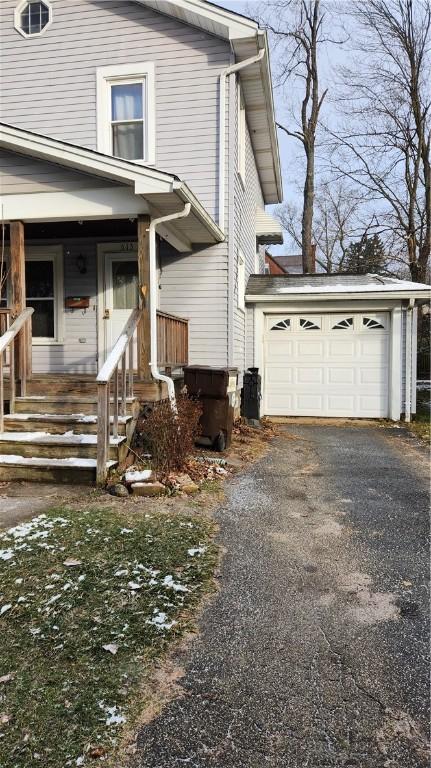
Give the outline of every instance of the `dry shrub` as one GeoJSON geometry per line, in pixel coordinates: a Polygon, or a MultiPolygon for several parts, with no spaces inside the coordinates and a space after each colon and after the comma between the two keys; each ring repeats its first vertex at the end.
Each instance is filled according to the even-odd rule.
{"type": "Polygon", "coordinates": [[[163,401],[155,403],[150,414],[142,423],[142,429],[148,449],[152,456],[153,468],[163,473],[182,470],[194,448],[195,441],[201,433],[201,428],[199,422],[202,412],[201,404],[182,393],[177,399],[177,415],[172,409],[169,401],[163,401]]]}

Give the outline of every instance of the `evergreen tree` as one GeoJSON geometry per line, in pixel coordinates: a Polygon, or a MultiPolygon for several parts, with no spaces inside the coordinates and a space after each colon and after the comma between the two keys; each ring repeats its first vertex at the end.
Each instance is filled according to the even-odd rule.
{"type": "Polygon", "coordinates": [[[360,241],[350,244],[346,252],[343,271],[353,274],[364,274],[368,273],[379,274],[385,272],[388,260],[384,247],[378,234],[374,234],[373,236],[369,237],[365,235],[360,241]]]}

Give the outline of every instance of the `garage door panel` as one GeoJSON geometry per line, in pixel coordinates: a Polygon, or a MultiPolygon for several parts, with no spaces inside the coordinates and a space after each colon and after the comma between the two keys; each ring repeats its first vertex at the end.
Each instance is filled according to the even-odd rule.
{"type": "Polygon", "coordinates": [[[324,345],[323,341],[317,340],[314,341],[310,340],[305,341],[299,340],[296,345],[296,353],[298,357],[302,358],[306,358],[312,356],[321,359],[323,355],[324,351],[324,345]]]}
{"type": "Polygon", "coordinates": [[[330,367],[327,371],[327,382],[330,384],[349,384],[351,385],[355,383],[355,370],[351,368],[341,368],[330,367]]]}
{"type": "Polygon", "coordinates": [[[293,383],[294,379],[294,370],[292,367],[284,366],[267,366],[266,371],[265,380],[271,384],[278,385],[276,384],[284,385],[293,383]]]}
{"type": "Polygon", "coordinates": [[[328,345],[328,352],[329,356],[333,359],[351,358],[355,351],[355,341],[352,337],[352,339],[340,341],[334,340],[329,340],[328,345]]]}
{"type": "Polygon", "coordinates": [[[359,342],[359,354],[363,357],[370,359],[380,360],[386,355],[387,345],[387,338],[385,334],[380,338],[361,338],[359,342]]]}
{"type": "Polygon", "coordinates": [[[296,380],[298,384],[322,384],[324,379],[324,372],[321,368],[313,367],[300,367],[298,366],[296,370],[297,374],[296,380]]]}
{"type": "Polygon", "coordinates": [[[381,416],[381,397],[374,395],[368,394],[370,395],[363,395],[359,396],[358,401],[358,405],[360,412],[377,417],[381,416]]]}
{"type": "Polygon", "coordinates": [[[369,313],[365,316],[359,313],[347,313],[343,315],[290,315],[286,313],[276,316],[278,320],[288,324],[286,331],[272,331],[274,316],[266,320],[264,346],[264,410],[267,415],[292,415],[366,417],[384,417],[388,415],[389,347],[389,315],[369,313]],[[300,325],[301,317],[312,323],[316,317],[321,330],[307,329],[300,325]],[[370,324],[370,319],[380,322],[380,329],[370,324]],[[365,326],[364,317],[368,320],[365,326]]]}
{"type": "Polygon", "coordinates": [[[355,416],[355,395],[340,394],[328,395],[327,401],[328,407],[327,415],[334,415],[332,416],[344,415],[355,416]]]}
{"type": "Polygon", "coordinates": [[[388,369],[385,367],[378,368],[361,368],[359,371],[359,383],[365,385],[369,384],[373,385],[378,384],[385,385],[388,379],[388,369]]]}
{"type": "Polygon", "coordinates": [[[275,361],[273,362],[283,361],[292,358],[293,354],[294,345],[292,341],[285,342],[287,341],[283,340],[283,342],[278,344],[271,340],[267,342],[267,349],[266,360],[269,362],[275,361]]]}
{"type": "Polygon", "coordinates": [[[323,404],[323,395],[308,393],[310,394],[299,393],[296,398],[297,407],[298,411],[304,411],[317,412],[322,410],[323,404]]]}

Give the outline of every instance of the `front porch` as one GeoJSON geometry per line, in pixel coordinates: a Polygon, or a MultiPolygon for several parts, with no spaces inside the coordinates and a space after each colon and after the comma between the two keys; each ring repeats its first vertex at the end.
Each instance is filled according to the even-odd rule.
{"type": "Polygon", "coordinates": [[[173,174],[10,126],[0,124],[0,169],[3,242],[2,253],[2,304],[0,348],[0,480],[25,478],[104,482],[108,472],[128,450],[140,404],[173,395],[174,386],[170,375],[188,363],[188,319],[160,311],[158,254],[161,240],[168,244],[173,259],[224,241],[224,233],[187,185],[173,174]]]}
{"type": "MultiPolygon", "coordinates": [[[[7,277],[3,294],[8,305],[0,308],[0,479],[27,479],[61,482],[104,482],[109,470],[127,456],[141,404],[167,398],[167,383],[155,380],[151,372],[150,316],[149,217],[139,216],[135,220],[117,221],[118,231],[123,237],[110,235],[114,222],[107,222],[108,235],[103,236],[105,221],[85,222],[86,237],[79,236],[84,225],[76,222],[37,225],[12,222],[7,229],[3,259],[4,273],[7,277]]],[[[157,310],[157,371],[181,380],[182,369],[188,362],[188,320],[157,310]]]]}

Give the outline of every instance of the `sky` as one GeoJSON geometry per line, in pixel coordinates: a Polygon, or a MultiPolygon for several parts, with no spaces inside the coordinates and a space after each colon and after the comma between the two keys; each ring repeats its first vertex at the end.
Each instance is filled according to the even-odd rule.
{"type": "MultiPolygon", "coordinates": [[[[296,139],[287,137],[282,131],[278,130],[278,134],[283,181],[284,202],[294,203],[300,210],[302,206],[302,188],[304,177],[304,155],[302,147],[296,139]]],[[[335,45],[327,44],[320,49],[319,58],[320,80],[321,90],[329,85],[329,91],[322,110],[322,117],[329,124],[335,125],[337,118],[337,114],[331,99],[338,69],[347,62],[349,55],[345,45],[335,45]]],[[[287,90],[278,83],[274,74],[276,70],[276,54],[272,49],[271,56],[273,79],[273,89],[276,115],[276,119],[281,123],[293,127],[292,118],[287,100],[283,93],[287,90]]],[[[258,13],[258,6],[262,7],[262,0],[211,0],[216,4],[247,16],[253,16],[253,6],[258,13]]],[[[275,254],[298,251],[297,247],[285,232],[285,246],[271,246],[270,251],[275,254]]],[[[289,101],[294,88],[298,88],[298,80],[289,80],[289,101]]],[[[342,39],[346,33],[345,29],[337,29],[334,37],[342,39]]],[[[269,206],[267,210],[272,211],[274,207],[269,206]]],[[[335,28],[333,23],[331,31],[335,28]]]]}
{"type": "MultiPolygon", "coordinates": [[[[294,140],[289,140],[285,135],[278,131],[281,164],[282,166],[283,180],[284,200],[295,201],[299,199],[299,192],[297,188],[296,174],[293,170],[293,158],[297,156],[298,152],[298,143],[294,140]]],[[[258,0],[249,0],[249,2],[243,2],[239,0],[212,0],[216,4],[238,13],[250,16],[250,11],[254,5],[258,6],[258,0]]],[[[284,110],[284,104],[280,90],[274,85],[274,99],[277,118],[282,121],[284,110]]],[[[286,246],[274,246],[269,249],[275,254],[286,253],[286,246]]],[[[273,206],[269,206],[268,211],[273,210],[273,206]]]]}

